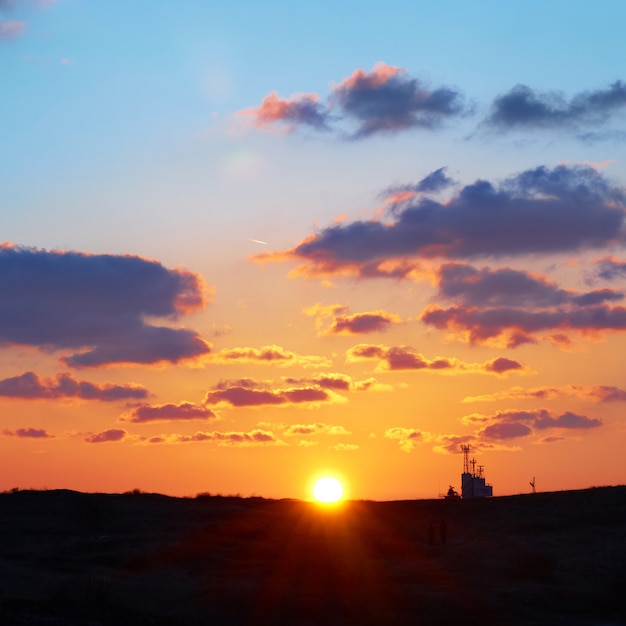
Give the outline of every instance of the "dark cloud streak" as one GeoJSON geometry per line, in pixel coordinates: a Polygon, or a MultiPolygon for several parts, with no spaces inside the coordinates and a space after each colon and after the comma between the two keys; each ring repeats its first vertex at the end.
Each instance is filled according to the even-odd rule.
{"type": "Polygon", "coordinates": [[[606,122],[608,117],[616,111],[626,109],[626,83],[618,79],[606,89],[581,92],[568,101],[562,94],[555,92],[540,93],[525,85],[520,84],[494,100],[491,113],[484,122],[486,126],[502,131],[518,128],[536,128],[540,129],[567,128],[577,128],[582,125],[600,125],[606,122]]]}

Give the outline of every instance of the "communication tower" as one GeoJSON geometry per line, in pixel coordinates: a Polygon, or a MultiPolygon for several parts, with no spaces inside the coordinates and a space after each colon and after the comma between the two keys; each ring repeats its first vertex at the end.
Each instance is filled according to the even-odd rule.
{"type": "Polygon", "coordinates": [[[461,449],[464,455],[463,472],[461,477],[462,487],[461,491],[463,499],[489,497],[493,496],[493,489],[491,485],[487,484],[484,475],[484,466],[479,464],[477,472],[476,467],[476,460],[469,458],[470,445],[462,445],[461,449]]]}

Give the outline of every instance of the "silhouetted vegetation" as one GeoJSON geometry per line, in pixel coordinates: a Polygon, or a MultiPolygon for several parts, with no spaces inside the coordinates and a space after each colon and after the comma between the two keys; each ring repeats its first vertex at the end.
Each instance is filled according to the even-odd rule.
{"type": "Polygon", "coordinates": [[[125,494],[86,494],[69,491],[16,491],[0,494],[0,624],[243,624],[354,625],[447,624],[515,626],[525,624],[609,625],[626,624],[626,583],[625,564],[626,486],[468,501],[350,502],[332,509],[300,501],[199,494],[192,498],[173,498],[134,490],[125,494]],[[445,545],[438,533],[430,546],[428,526],[445,521],[445,545]]]}

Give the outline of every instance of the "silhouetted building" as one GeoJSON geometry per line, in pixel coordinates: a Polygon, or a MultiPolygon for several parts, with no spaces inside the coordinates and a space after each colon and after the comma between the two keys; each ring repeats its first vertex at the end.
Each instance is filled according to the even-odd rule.
{"type": "Polygon", "coordinates": [[[464,455],[464,466],[461,478],[462,486],[461,493],[463,499],[487,497],[493,496],[493,490],[492,486],[487,484],[483,474],[484,466],[478,466],[478,470],[476,470],[476,463],[475,459],[469,459],[469,445],[463,445],[462,448],[464,455]]]}

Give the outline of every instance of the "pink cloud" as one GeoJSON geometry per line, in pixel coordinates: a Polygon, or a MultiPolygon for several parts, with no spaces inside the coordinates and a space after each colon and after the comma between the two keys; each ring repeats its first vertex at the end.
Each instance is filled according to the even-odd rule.
{"type": "Polygon", "coordinates": [[[0,23],[0,41],[5,40],[15,39],[21,35],[25,27],[25,22],[21,21],[13,20],[7,20],[0,23]]]}
{"type": "Polygon", "coordinates": [[[238,116],[247,116],[253,118],[253,124],[258,128],[266,130],[276,124],[283,124],[287,132],[292,132],[299,125],[307,125],[318,130],[327,130],[328,113],[315,94],[292,95],[289,99],[282,99],[274,92],[266,96],[259,107],[245,109],[237,113],[238,116]]]}

